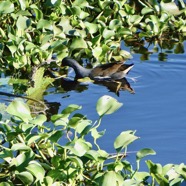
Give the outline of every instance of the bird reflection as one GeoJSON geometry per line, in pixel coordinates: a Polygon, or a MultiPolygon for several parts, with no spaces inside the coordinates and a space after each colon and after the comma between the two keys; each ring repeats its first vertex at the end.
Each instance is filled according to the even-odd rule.
{"type": "Polygon", "coordinates": [[[116,93],[117,96],[119,96],[119,92],[122,91],[127,91],[131,93],[132,94],[134,94],[135,93],[133,88],[131,87],[129,82],[128,82],[126,78],[121,78],[123,79],[112,81],[95,81],[94,83],[99,85],[103,85],[103,86],[107,87],[108,90],[112,92],[116,93]]]}
{"type": "MultiPolygon", "coordinates": [[[[131,87],[129,82],[128,82],[126,78],[122,78],[124,79],[116,80],[111,80],[105,81],[107,80],[99,81],[101,80],[92,82],[97,85],[105,86],[110,92],[114,92],[117,96],[119,96],[119,92],[122,91],[127,91],[133,94],[135,93],[133,88],[131,87]]],[[[70,91],[74,90],[78,92],[83,92],[83,91],[88,89],[88,85],[80,82],[67,79],[63,78],[61,81],[61,85],[64,91],[70,91]]]]}

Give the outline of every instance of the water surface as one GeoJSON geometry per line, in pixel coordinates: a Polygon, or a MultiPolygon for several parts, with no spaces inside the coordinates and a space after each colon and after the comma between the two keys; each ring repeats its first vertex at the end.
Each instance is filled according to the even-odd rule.
{"type": "MultiPolygon", "coordinates": [[[[100,130],[106,129],[106,134],[98,142],[102,148],[110,152],[114,152],[113,143],[115,139],[122,131],[129,130],[137,130],[136,135],[141,138],[128,147],[128,151],[137,151],[146,147],[154,149],[157,153],[157,155],[149,157],[153,162],[162,164],[173,163],[177,164],[186,163],[186,112],[186,60],[185,62],[186,54],[172,54],[169,50],[166,61],[159,61],[159,53],[151,54],[148,60],[144,61],[140,61],[141,55],[139,54],[132,54],[134,58],[127,62],[136,64],[130,72],[127,78],[136,94],[132,94],[127,91],[121,91],[119,98],[115,93],[111,92],[110,93],[106,87],[91,83],[86,86],[84,91],[80,92],[74,90],[63,93],[57,93],[45,96],[46,100],[60,102],[61,104],[59,112],[70,104],[75,103],[83,106],[81,113],[85,114],[90,119],[94,121],[98,118],[95,108],[97,100],[104,95],[109,95],[117,99],[125,105],[115,113],[104,117],[100,130]],[[138,77],[136,82],[132,81],[130,77],[138,77]]],[[[136,154],[129,154],[128,159],[134,158],[136,154]]],[[[52,87],[49,92],[56,91],[52,87]]],[[[70,70],[70,75],[74,75],[73,74],[70,70]]]]}

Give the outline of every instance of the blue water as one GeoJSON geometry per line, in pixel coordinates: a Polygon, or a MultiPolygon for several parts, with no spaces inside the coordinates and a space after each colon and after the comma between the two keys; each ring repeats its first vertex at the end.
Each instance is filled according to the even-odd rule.
{"type": "MultiPolygon", "coordinates": [[[[116,98],[118,101],[123,103],[123,107],[121,108],[114,114],[105,116],[100,127],[100,131],[106,129],[106,133],[98,142],[102,148],[111,153],[115,152],[114,150],[113,143],[115,139],[122,131],[129,130],[136,130],[136,135],[141,137],[128,147],[128,152],[135,152],[146,147],[154,149],[156,151],[157,155],[149,157],[153,162],[162,164],[163,165],[170,163],[179,164],[183,162],[186,164],[186,101],[186,54],[177,54],[169,53],[166,62],[159,61],[158,54],[151,54],[149,60],[143,61],[140,60],[141,54],[132,54],[133,58],[128,62],[135,64],[134,68],[130,71],[128,79],[132,87],[135,91],[135,94],[131,94],[126,91],[121,91],[119,97],[112,92],[108,92],[107,87],[96,85],[91,83],[87,85],[88,89],[80,93],[74,90],[64,93],[57,93],[54,95],[48,95],[44,98],[49,101],[61,102],[60,111],[70,104],[75,103],[83,106],[81,113],[85,114],[90,119],[94,121],[99,118],[95,109],[97,100],[104,95],[109,95],[116,98]],[[137,77],[135,82],[131,80],[131,77],[137,77]]],[[[135,153],[130,153],[127,159],[130,160],[135,160],[135,153]]],[[[70,70],[70,75],[74,75],[73,74],[70,70]]],[[[50,88],[49,92],[54,89],[50,88]]],[[[142,164],[142,168],[146,165],[142,164]]]]}

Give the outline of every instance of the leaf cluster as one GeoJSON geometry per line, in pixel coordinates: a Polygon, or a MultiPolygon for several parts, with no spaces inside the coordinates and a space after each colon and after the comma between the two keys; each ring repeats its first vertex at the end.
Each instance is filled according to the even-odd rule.
{"type": "Polygon", "coordinates": [[[183,1],[179,0],[179,4],[170,1],[160,0],[162,1],[152,0],[145,1],[141,0],[139,1],[115,0],[111,1],[107,0],[88,1],[86,0],[64,1],[58,0],[54,1],[50,0],[45,1],[21,0],[5,0],[0,2],[0,24],[1,26],[0,31],[1,35],[0,40],[0,45],[1,67],[12,66],[17,69],[22,69],[30,67],[33,65],[37,65],[51,58],[54,53],[57,55],[59,61],[68,55],[78,59],[84,57],[90,59],[90,61],[96,61],[103,62],[113,60],[121,60],[131,57],[129,53],[120,51],[120,45],[122,40],[135,39],[140,40],[143,38],[151,38],[155,37],[160,38],[167,32],[184,32],[186,28],[185,15],[185,5],[183,1]]]}
{"type": "Polygon", "coordinates": [[[0,167],[0,185],[14,186],[17,185],[33,185],[40,186],[45,185],[49,186],[66,185],[72,186],[79,185],[94,185],[100,186],[117,185],[121,186],[128,185],[180,185],[186,178],[186,166],[183,164],[178,165],[168,164],[163,167],[160,164],[147,160],[146,163],[150,172],[140,172],[140,161],[148,155],[152,155],[156,154],[153,149],[145,148],[137,152],[136,157],[136,168],[134,169],[131,163],[125,159],[127,152],[127,147],[140,137],[135,136],[135,131],[122,131],[114,141],[114,147],[117,153],[110,154],[99,147],[97,140],[103,136],[105,131],[98,131],[102,118],[106,115],[111,114],[118,110],[123,105],[113,98],[105,95],[98,100],[96,107],[97,112],[99,116],[97,121],[94,123],[85,116],[78,112],[82,107],[78,105],[69,105],[59,114],[52,116],[51,121],[47,121],[46,115],[41,114],[33,117],[29,108],[22,100],[15,100],[6,108],[7,114],[11,115],[10,119],[4,119],[2,114],[0,118],[0,146],[1,150],[0,155],[1,160],[0,167]],[[93,141],[91,144],[89,141],[93,141]]]}

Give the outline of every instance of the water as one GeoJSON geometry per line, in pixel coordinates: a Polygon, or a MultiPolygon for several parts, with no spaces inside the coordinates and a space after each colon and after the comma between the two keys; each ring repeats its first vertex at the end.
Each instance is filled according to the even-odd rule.
{"type": "MultiPolygon", "coordinates": [[[[186,67],[185,54],[177,54],[170,53],[167,57],[167,61],[165,62],[158,60],[158,54],[151,54],[149,60],[145,61],[140,60],[141,54],[133,54],[133,59],[128,61],[135,64],[134,68],[130,71],[128,79],[132,87],[135,91],[135,94],[132,94],[127,91],[120,92],[119,98],[115,93],[108,91],[106,87],[97,85],[91,83],[86,86],[85,90],[80,93],[74,90],[64,93],[57,93],[54,95],[49,95],[45,96],[45,100],[60,102],[61,104],[59,111],[63,109],[68,105],[73,103],[78,104],[83,106],[81,113],[85,114],[90,119],[94,121],[98,118],[95,108],[98,99],[105,94],[114,97],[125,105],[115,113],[104,117],[100,130],[106,129],[106,134],[98,142],[102,148],[111,153],[116,151],[114,151],[113,143],[115,139],[122,131],[129,130],[137,130],[136,135],[141,138],[128,147],[128,151],[134,152],[146,147],[154,149],[156,151],[157,155],[149,157],[153,162],[162,164],[163,165],[170,163],[178,164],[182,163],[186,163],[186,125],[186,67]],[[129,77],[138,77],[136,82],[133,82],[129,77]]],[[[127,158],[133,160],[135,157],[135,153],[131,153],[127,158]]],[[[72,71],[69,75],[73,75],[72,71]]],[[[51,92],[53,89],[49,89],[51,92]]]]}

